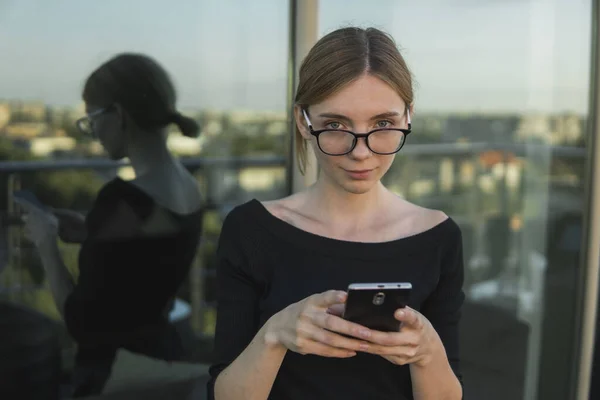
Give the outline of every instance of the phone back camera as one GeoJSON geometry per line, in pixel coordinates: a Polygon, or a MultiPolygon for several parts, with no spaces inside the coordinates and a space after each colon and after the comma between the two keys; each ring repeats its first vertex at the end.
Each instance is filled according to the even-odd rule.
{"type": "Polygon", "coordinates": [[[385,293],[381,292],[380,292],[376,294],[375,295],[373,299],[373,304],[378,306],[383,304],[385,300],[385,293]]]}

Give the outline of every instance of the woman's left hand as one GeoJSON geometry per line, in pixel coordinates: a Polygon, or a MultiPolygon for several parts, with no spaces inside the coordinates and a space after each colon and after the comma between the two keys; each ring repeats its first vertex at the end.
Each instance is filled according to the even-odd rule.
{"type": "Polygon", "coordinates": [[[377,354],[397,365],[415,364],[418,366],[426,366],[443,347],[441,340],[429,320],[420,313],[410,307],[407,307],[396,310],[394,317],[401,322],[401,328],[399,332],[386,332],[372,331],[371,338],[365,339],[374,344],[367,352],[377,354]]]}
{"type": "Polygon", "coordinates": [[[52,240],[56,241],[58,234],[58,219],[52,214],[44,211],[26,202],[20,202],[20,204],[26,213],[22,218],[25,223],[25,231],[26,235],[37,247],[45,241],[52,240]]]}

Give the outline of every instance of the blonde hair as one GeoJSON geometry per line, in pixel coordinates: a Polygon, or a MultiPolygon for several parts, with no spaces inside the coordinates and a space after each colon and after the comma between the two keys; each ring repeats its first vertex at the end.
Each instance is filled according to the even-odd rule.
{"type": "MultiPolygon", "coordinates": [[[[295,105],[304,109],[311,105],[322,101],[366,73],[379,78],[395,90],[408,106],[412,104],[414,99],[412,75],[393,38],[379,29],[373,28],[364,29],[355,27],[349,27],[336,30],[322,37],[311,49],[300,66],[298,87],[295,98],[295,105]]],[[[307,144],[296,125],[295,138],[297,159],[300,172],[305,174],[307,159],[307,144]]]]}

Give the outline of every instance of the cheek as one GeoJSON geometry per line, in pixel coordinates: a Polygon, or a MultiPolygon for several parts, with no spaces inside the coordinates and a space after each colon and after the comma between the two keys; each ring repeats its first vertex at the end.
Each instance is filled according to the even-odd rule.
{"type": "Polygon", "coordinates": [[[102,143],[112,148],[119,145],[119,133],[115,126],[111,123],[106,121],[98,122],[97,129],[97,134],[102,143]]]}
{"type": "Polygon", "coordinates": [[[386,173],[389,170],[393,163],[395,159],[395,155],[390,155],[386,156],[377,156],[380,158],[379,161],[380,168],[381,172],[382,175],[386,173]]]}
{"type": "Polygon", "coordinates": [[[315,152],[316,159],[318,164],[321,169],[328,171],[334,170],[338,166],[341,159],[343,159],[343,156],[330,156],[323,153],[318,148],[315,143],[313,147],[315,152]]]}

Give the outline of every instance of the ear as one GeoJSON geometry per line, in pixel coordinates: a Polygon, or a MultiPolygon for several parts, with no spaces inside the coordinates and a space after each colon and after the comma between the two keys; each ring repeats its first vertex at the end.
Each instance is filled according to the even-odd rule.
{"type": "Polygon", "coordinates": [[[294,112],[295,122],[297,127],[304,139],[309,140],[312,136],[311,134],[301,106],[295,104],[294,108],[294,112]]]}

